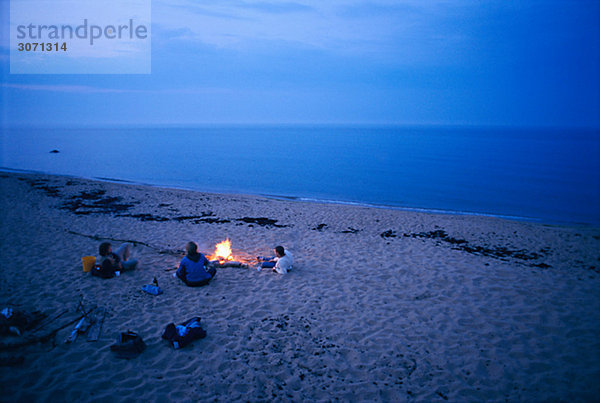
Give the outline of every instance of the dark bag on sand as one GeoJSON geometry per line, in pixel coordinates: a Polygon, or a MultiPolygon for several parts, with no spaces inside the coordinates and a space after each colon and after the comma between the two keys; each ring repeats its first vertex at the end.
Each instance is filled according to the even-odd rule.
{"type": "Polygon", "coordinates": [[[129,359],[137,357],[141,353],[146,349],[146,345],[140,336],[137,333],[130,331],[120,333],[116,343],[110,346],[111,349],[115,354],[118,358],[129,359]]]}
{"type": "Polygon", "coordinates": [[[195,317],[177,326],[173,322],[167,325],[162,335],[162,339],[168,340],[175,349],[182,348],[189,344],[194,340],[206,337],[206,331],[201,327],[200,323],[201,317],[195,317]]]}
{"type": "Polygon", "coordinates": [[[115,277],[115,270],[109,265],[107,265],[103,264],[98,267],[94,266],[90,272],[92,276],[95,276],[107,279],[115,277]]]}

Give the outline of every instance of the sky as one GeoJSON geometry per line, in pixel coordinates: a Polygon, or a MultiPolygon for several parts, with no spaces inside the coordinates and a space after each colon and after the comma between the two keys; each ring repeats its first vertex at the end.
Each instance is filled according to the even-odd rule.
{"type": "Polygon", "coordinates": [[[140,125],[271,124],[361,124],[513,126],[530,127],[600,127],[600,0],[430,0],[364,1],[342,0],[257,1],[245,0],[151,0],[151,74],[10,74],[10,2],[0,0],[0,40],[1,110],[2,126],[58,126],[119,124],[140,125]]]}

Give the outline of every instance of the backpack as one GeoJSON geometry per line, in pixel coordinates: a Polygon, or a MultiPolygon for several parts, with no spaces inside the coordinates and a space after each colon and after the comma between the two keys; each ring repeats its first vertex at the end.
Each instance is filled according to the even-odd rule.
{"type": "Polygon", "coordinates": [[[115,277],[115,271],[113,266],[108,259],[104,259],[104,261],[98,266],[94,266],[90,272],[92,276],[95,276],[100,277],[106,279],[115,277]]]}
{"type": "Polygon", "coordinates": [[[182,324],[177,326],[173,323],[167,325],[162,335],[162,338],[169,341],[172,346],[176,349],[184,347],[191,343],[194,340],[206,337],[206,331],[201,327],[200,323],[201,317],[195,317],[190,319],[182,324]]]}
{"type": "Polygon", "coordinates": [[[118,358],[127,359],[135,358],[145,350],[146,345],[141,337],[137,333],[130,331],[120,333],[117,339],[117,343],[110,346],[111,351],[113,351],[118,358]]]}

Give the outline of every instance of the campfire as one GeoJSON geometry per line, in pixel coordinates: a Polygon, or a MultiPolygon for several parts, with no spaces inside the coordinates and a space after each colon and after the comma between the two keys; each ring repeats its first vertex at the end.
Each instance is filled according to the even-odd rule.
{"type": "Polygon", "coordinates": [[[213,266],[222,267],[239,267],[246,266],[250,259],[245,258],[241,256],[234,256],[231,247],[231,241],[227,238],[226,240],[219,243],[215,246],[215,250],[213,255],[207,256],[213,266]]]}
{"type": "Polygon", "coordinates": [[[219,243],[215,246],[215,250],[214,255],[210,256],[210,260],[217,260],[220,262],[231,261],[235,260],[232,255],[231,244],[230,240],[227,238],[226,240],[219,243]]]}

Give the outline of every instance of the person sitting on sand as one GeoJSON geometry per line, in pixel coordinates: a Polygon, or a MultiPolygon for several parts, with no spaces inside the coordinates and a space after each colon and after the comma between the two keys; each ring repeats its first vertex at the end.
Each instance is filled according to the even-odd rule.
{"type": "Polygon", "coordinates": [[[135,259],[129,259],[132,245],[129,243],[124,243],[114,252],[112,252],[112,245],[108,242],[102,242],[99,247],[99,251],[100,257],[99,262],[99,267],[92,270],[92,274],[104,278],[110,278],[115,276],[116,272],[133,270],[137,267],[138,261],[135,259]]]}
{"type": "Polygon", "coordinates": [[[291,252],[287,251],[281,246],[274,247],[275,257],[271,258],[258,257],[259,262],[262,261],[262,263],[259,263],[261,268],[272,268],[274,272],[281,274],[285,274],[292,269],[293,259],[291,252]]]}
{"type": "Polygon", "coordinates": [[[292,269],[293,259],[291,252],[287,251],[281,246],[277,246],[274,250],[276,255],[275,259],[275,266],[272,270],[280,274],[284,274],[292,269]]]}
{"type": "Polygon", "coordinates": [[[185,284],[192,287],[199,286],[203,286],[209,283],[212,278],[216,275],[216,268],[207,269],[209,262],[203,254],[198,252],[198,245],[194,242],[188,242],[186,246],[187,255],[182,260],[176,274],[185,284]]]}

